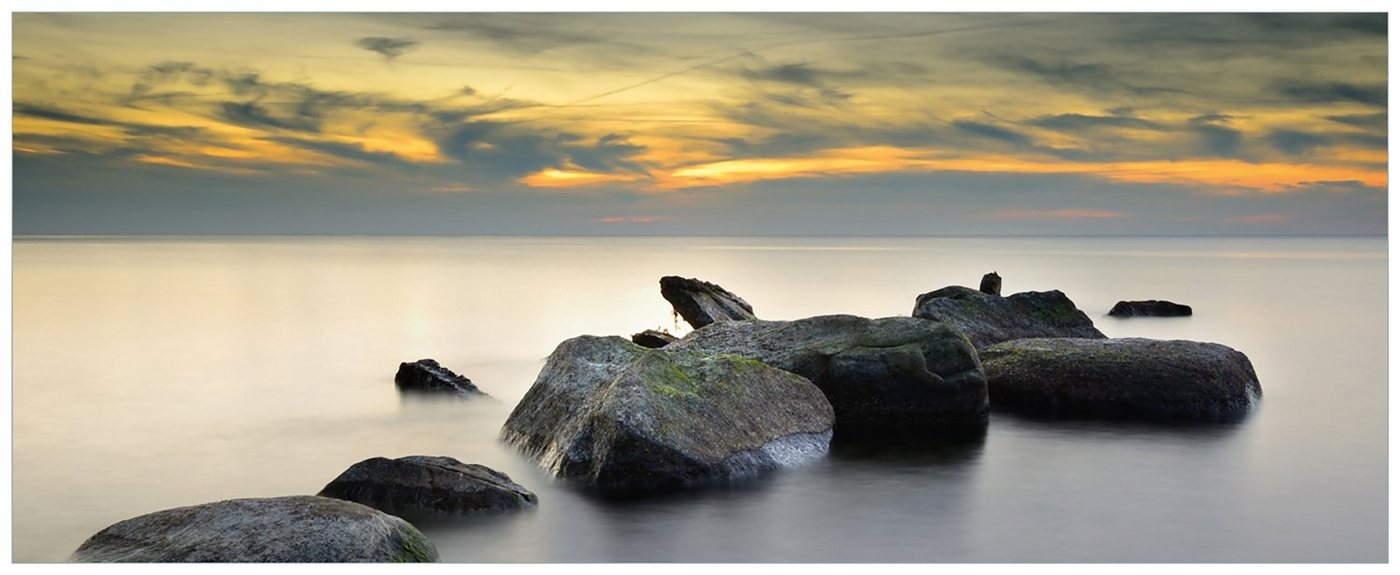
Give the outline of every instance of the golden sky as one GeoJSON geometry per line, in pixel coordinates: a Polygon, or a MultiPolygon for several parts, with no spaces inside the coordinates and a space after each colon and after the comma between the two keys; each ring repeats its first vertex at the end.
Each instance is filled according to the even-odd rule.
{"type": "MultiPolygon", "coordinates": [[[[1105,233],[1384,233],[1387,156],[1387,33],[1384,15],[802,14],[85,14],[14,14],[13,70],[16,231],[123,230],[122,224],[96,225],[101,210],[125,209],[131,230],[163,230],[157,212],[222,229],[277,230],[275,214],[317,208],[347,215],[330,228],[346,234],[378,214],[391,232],[424,215],[435,233],[587,232],[625,227],[630,231],[690,233],[737,221],[732,210],[829,210],[811,221],[836,222],[840,213],[866,212],[868,219],[832,233],[919,232],[918,213],[949,233],[1101,231],[1105,233]],[[458,209],[458,228],[436,218],[458,209]]],[[[722,231],[762,233],[760,220],[722,231]]],[[[810,222],[777,233],[816,229],[810,222]]]]}

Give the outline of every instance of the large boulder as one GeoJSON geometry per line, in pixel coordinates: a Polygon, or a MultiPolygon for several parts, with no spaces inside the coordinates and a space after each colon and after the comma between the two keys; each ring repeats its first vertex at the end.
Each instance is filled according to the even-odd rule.
{"type": "Polygon", "coordinates": [[[947,324],[963,332],[979,350],[996,343],[1015,339],[1045,337],[1082,338],[1105,338],[1104,334],[1095,328],[1091,319],[1076,307],[1072,301],[1058,290],[1043,292],[1024,292],[1002,297],[959,286],[951,286],[917,296],[913,315],[947,324]]]}
{"type": "Polygon", "coordinates": [[[81,562],[436,562],[437,549],[420,531],[402,519],[356,503],[323,497],[294,496],[277,498],[237,499],[160,511],[116,523],[87,539],[70,559],[81,562]]]}
{"type": "Polygon", "coordinates": [[[689,279],[676,276],[667,276],[660,279],[661,294],[679,315],[694,328],[699,328],[717,321],[756,319],[751,305],[738,296],[715,284],[695,279],[689,279]]]}
{"type": "Polygon", "coordinates": [[[525,452],[556,476],[608,492],[646,492],[740,479],[823,456],[828,450],[833,420],[832,408],[819,389],[801,377],[740,356],[698,352],[646,349],[618,337],[581,336],[565,341],[551,354],[537,379],[506,421],[501,438],[525,452]]]}
{"type": "Polygon", "coordinates": [[[1261,388],[1251,363],[1244,354],[1220,344],[1175,340],[1168,341],[1133,338],[1111,339],[1064,339],[1044,338],[1009,341],[991,346],[980,352],[994,408],[1033,414],[1075,418],[1217,421],[1235,419],[1247,413],[1261,396],[1261,388]]]}
{"type": "Polygon", "coordinates": [[[1176,317],[1191,316],[1193,311],[1190,306],[1163,300],[1146,300],[1142,301],[1118,301],[1107,315],[1115,317],[1176,317]]]}
{"type": "Polygon", "coordinates": [[[871,319],[848,315],[827,315],[791,321],[733,321],[716,323],[696,331],[667,348],[738,354],[802,376],[815,384],[825,394],[835,410],[837,437],[889,431],[949,428],[985,425],[988,412],[987,387],[975,350],[963,335],[943,324],[911,316],[871,319]]]}
{"type": "Polygon", "coordinates": [[[351,501],[403,517],[462,514],[477,512],[504,512],[535,506],[539,500],[535,494],[515,483],[506,475],[481,465],[463,463],[451,457],[431,456],[408,456],[395,459],[377,457],[365,460],[353,465],[324,487],[318,495],[351,501]]]}
{"type": "Polygon", "coordinates": [[[432,394],[446,394],[466,398],[486,395],[471,380],[443,367],[433,359],[422,359],[417,361],[401,363],[395,377],[395,383],[400,392],[432,394]]]}

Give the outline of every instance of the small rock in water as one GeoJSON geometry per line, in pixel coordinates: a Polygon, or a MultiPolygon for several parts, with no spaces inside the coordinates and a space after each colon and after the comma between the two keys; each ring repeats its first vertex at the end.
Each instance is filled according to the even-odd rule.
{"type": "Polygon", "coordinates": [[[667,276],[660,279],[662,297],[671,303],[675,311],[694,328],[699,328],[717,321],[757,319],[750,304],[738,296],[717,285],[692,278],[688,279],[675,276],[667,276]]]}
{"type": "Polygon", "coordinates": [[[631,341],[636,344],[644,347],[656,349],[663,347],[680,339],[666,332],[649,329],[631,336],[631,341]]]}
{"type": "Polygon", "coordinates": [[[448,394],[454,394],[465,397],[486,395],[466,377],[461,376],[441,366],[433,359],[423,359],[411,363],[407,362],[401,363],[398,371],[395,376],[395,384],[401,392],[448,394]]]}
{"type": "Polygon", "coordinates": [[[1192,315],[1192,310],[1190,306],[1163,300],[1147,300],[1143,301],[1119,301],[1110,311],[1107,315],[1115,317],[1179,317],[1192,315]]]}
{"type": "Polygon", "coordinates": [[[993,295],[1001,296],[1002,279],[995,271],[984,275],[981,281],[979,289],[982,293],[993,295]]]}
{"type": "Polygon", "coordinates": [[[399,516],[447,515],[480,512],[505,512],[536,506],[538,499],[536,495],[514,482],[506,475],[481,465],[463,463],[451,457],[408,456],[395,459],[379,457],[368,459],[352,466],[324,487],[318,495],[355,502],[399,516]]]}
{"type": "Polygon", "coordinates": [[[285,562],[308,563],[345,562],[433,562],[439,557],[435,546],[414,526],[399,518],[357,503],[325,497],[295,496],[274,498],[237,499],[160,511],[115,523],[86,540],[70,558],[76,562],[202,562],[285,562]]]}

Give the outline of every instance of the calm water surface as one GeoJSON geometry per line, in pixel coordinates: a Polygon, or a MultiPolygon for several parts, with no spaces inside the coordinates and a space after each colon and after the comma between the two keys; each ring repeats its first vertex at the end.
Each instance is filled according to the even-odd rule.
{"type": "Polygon", "coordinates": [[[450,562],[807,562],[1385,561],[1387,557],[1386,248],[1384,239],[935,239],[659,238],[82,238],[17,240],[14,244],[13,402],[13,557],[20,562],[62,561],[88,536],[116,521],[153,511],[229,498],[313,494],[352,463],[374,456],[448,455],[503,471],[541,496],[538,510],[509,516],[420,525],[450,562]],[[995,412],[984,440],[957,446],[871,450],[839,447],[823,461],[734,488],[628,503],[604,502],[558,485],[496,439],[500,426],[558,342],[580,334],[625,335],[647,328],[677,329],[656,280],[671,273],[715,281],[745,297],[768,320],[843,312],[874,317],[910,314],[916,294],[952,284],[971,285],[992,269],[1003,275],[1005,292],[1062,289],[1109,335],[1223,342],[1249,355],[1265,389],[1263,405],[1243,423],[1189,427],[1034,421],[995,412]],[[430,357],[467,376],[499,401],[407,401],[398,396],[391,380],[399,362],[430,357]],[[1103,315],[1119,299],[1169,299],[1194,306],[1192,318],[1114,320],[1103,315]]]}

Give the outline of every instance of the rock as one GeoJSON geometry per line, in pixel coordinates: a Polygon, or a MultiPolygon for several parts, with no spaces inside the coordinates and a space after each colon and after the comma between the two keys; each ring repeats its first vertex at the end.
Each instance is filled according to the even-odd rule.
{"type": "Polygon", "coordinates": [[[803,378],[739,356],[699,352],[645,349],[618,337],[579,336],[561,343],[548,359],[537,380],[505,422],[501,438],[531,456],[555,476],[613,493],[658,491],[742,479],[823,456],[828,450],[833,419],[831,406],[817,388],[803,378]]]}
{"type": "Polygon", "coordinates": [[[77,549],[70,560],[82,562],[430,562],[438,559],[437,549],[422,533],[404,520],[356,503],[323,497],[293,496],[275,498],[237,499],[160,511],[116,523],[92,536],[77,549]]]}
{"type": "Polygon", "coordinates": [[[514,482],[506,475],[481,465],[463,463],[451,457],[409,456],[391,460],[381,457],[371,458],[353,465],[323,488],[318,495],[356,502],[401,517],[511,511],[535,506],[539,500],[536,495],[514,482]]]}
{"type": "Polygon", "coordinates": [[[1076,307],[1073,302],[1058,290],[1045,292],[1024,292],[1005,297],[991,295],[960,286],[950,286],[918,296],[913,315],[945,323],[963,332],[979,350],[996,343],[1016,339],[1041,337],[1104,338],[1104,334],[1095,328],[1091,319],[1076,307]]]}
{"type": "Polygon", "coordinates": [[[1144,316],[1169,317],[1192,316],[1192,310],[1190,306],[1162,300],[1147,300],[1143,301],[1118,301],[1107,315],[1117,317],[1135,317],[1144,316]]]}
{"type": "Polygon", "coordinates": [[[661,348],[680,339],[666,332],[649,329],[631,336],[631,341],[638,345],[649,348],[661,348]]]}
{"type": "Polygon", "coordinates": [[[1229,420],[1246,414],[1262,395],[1252,364],[1244,354],[1220,344],[1176,340],[1168,341],[1133,338],[1115,339],[1020,339],[989,346],[981,355],[994,408],[1060,417],[1165,420],[1229,420]]]}
{"type": "Polygon", "coordinates": [[[742,321],[718,322],[695,331],[667,349],[693,350],[738,354],[802,376],[815,384],[825,394],[835,410],[837,438],[874,432],[947,428],[985,425],[989,409],[985,381],[975,350],[963,335],[940,323],[913,317],[870,319],[847,315],[828,315],[789,321],[742,321]]]}
{"type": "Polygon", "coordinates": [[[444,394],[454,394],[465,397],[478,396],[487,396],[471,380],[439,365],[434,359],[423,359],[410,363],[401,363],[395,378],[396,387],[402,392],[444,394]]]}
{"type": "Polygon", "coordinates": [[[978,290],[985,294],[1001,296],[1002,278],[995,272],[991,272],[983,276],[978,290]]]}
{"type": "Polygon", "coordinates": [[[667,276],[660,279],[662,297],[671,303],[675,311],[694,328],[699,328],[717,321],[756,319],[751,306],[741,298],[717,285],[696,279],[687,279],[676,276],[667,276]]]}

